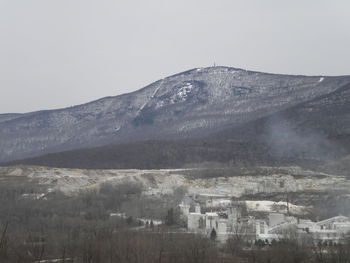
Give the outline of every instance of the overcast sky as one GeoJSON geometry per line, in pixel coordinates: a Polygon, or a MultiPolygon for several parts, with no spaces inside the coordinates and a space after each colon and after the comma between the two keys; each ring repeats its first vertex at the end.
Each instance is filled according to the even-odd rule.
{"type": "Polygon", "coordinates": [[[314,75],[350,75],[350,0],[171,0],[0,0],[0,113],[13,112],[23,112],[72,106],[107,96],[112,96],[136,90],[159,79],[191,68],[211,66],[214,62],[218,65],[230,66],[266,72],[314,75]]]}

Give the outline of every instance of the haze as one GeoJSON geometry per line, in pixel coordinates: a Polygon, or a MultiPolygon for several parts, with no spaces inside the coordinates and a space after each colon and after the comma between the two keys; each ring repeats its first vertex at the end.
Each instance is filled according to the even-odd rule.
{"type": "Polygon", "coordinates": [[[350,18],[349,14],[350,2],[345,0],[332,1],[318,0],[301,1],[261,0],[180,0],[174,1],[162,0],[134,1],[101,0],[97,1],[83,0],[0,0],[0,113],[13,112],[24,112],[65,107],[83,103],[107,96],[112,96],[139,89],[159,79],[191,68],[211,66],[215,64],[268,72],[313,75],[350,75],[350,18]]]}

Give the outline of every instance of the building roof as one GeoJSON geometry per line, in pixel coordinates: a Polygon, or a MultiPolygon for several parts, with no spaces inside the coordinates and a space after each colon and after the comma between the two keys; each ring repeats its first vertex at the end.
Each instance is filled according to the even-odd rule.
{"type": "Polygon", "coordinates": [[[344,216],[335,216],[337,217],[333,217],[322,221],[316,222],[317,225],[323,225],[325,224],[337,222],[337,220],[342,220],[342,221],[346,220],[349,221],[349,218],[344,216]]]}
{"type": "Polygon", "coordinates": [[[217,213],[211,212],[207,212],[206,215],[212,217],[218,217],[219,215],[217,213]]]}
{"type": "Polygon", "coordinates": [[[198,213],[189,213],[189,215],[199,215],[204,216],[204,214],[198,213]]]}

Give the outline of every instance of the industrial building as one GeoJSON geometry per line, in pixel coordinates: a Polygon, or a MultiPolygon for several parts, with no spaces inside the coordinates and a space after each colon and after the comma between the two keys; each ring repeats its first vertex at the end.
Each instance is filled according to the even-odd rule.
{"type": "Polygon", "coordinates": [[[293,216],[288,216],[282,213],[270,213],[264,218],[257,218],[248,215],[242,216],[240,209],[233,207],[228,208],[224,211],[214,211],[201,213],[201,208],[199,204],[195,204],[195,212],[189,212],[189,206],[182,206],[182,210],[186,213],[184,215],[187,219],[187,225],[188,231],[209,236],[214,229],[219,240],[223,241],[230,237],[238,236],[246,241],[251,242],[258,240],[262,240],[266,242],[271,242],[283,239],[313,240],[314,243],[325,242],[330,242],[337,243],[341,242],[350,231],[350,217],[338,216],[317,222],[306,219],[299,219],[293,216]]]}

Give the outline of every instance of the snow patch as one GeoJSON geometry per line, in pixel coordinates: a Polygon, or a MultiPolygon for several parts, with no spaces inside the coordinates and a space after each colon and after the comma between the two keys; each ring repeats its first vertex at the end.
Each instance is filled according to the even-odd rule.
{"type": "Polygon", "coordinates": [[[181,98],[181,97],[183,98],[187,97],[187,96],[191,91],[193,87],[194,86],[190,83],[186,83],[185,86],[182,87],[177,94],[177,96],[181,98]]]}
{"type": "Polygon", "coordinates": [[[157,101],[155,107],[156,109],[166,106],[164,105],[169,105],[178,103],[183,102],[187,100],[189,95],[193,90],[196,87],[190,82],[185,82],[182,86],[173,88],[173,93],[169,97],[162,100],[157,101]]]}
{"type": "MultiPolygon", "coordinates": [[[[155,89],[150,98],[151,99],[153,99],[154,98],[156,94],[162,86],[164,82],[164,79],[162,79],[160,83],[156,89],[155,89]]],[[[137,113],[138,114],[144,109],[149,102],[149,100],[147,100],[140,108],[137,113]]]]}
{"type": "Polygon", "coordinates": [[[185,102],[188,96],[192,91],[192,90],[194,87],[191,82],[186,82],[185,85],[180,88],[179,88],[178,92],[171,97],[170,102],[172,104],[179,102],[185,102]]]}

